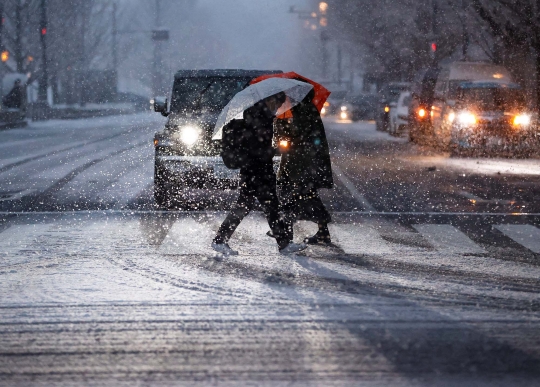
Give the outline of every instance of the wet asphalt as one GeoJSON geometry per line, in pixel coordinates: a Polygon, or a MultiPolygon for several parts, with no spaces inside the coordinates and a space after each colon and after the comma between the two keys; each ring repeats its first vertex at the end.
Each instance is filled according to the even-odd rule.
{"type": "MultiPolygon", "coordinates": [[[[443,152],[421,147],[376,131],[372,123],[326,122],[336,182],[334,190],[321,190],[321,196],[333,215],[333,246],[317,246],[296,257],[281,257],[265,233],[264,219],[256,213],[245,222],[231,243],[241,254],[233,259],[216,259],[207,244],[236,195],[234,191],[208,190],[180,190],[169,209],[155,206],[152,195],[152,136],[162,122],[143,116],[125,120],[62,124],[5,131],[0,176],[0,384],[5,385],[387,385],[421,386],[442,385],[538,385],[540,381],[540,252],[534,243],[540,215],[540,174],[531,160],[530,173],[506,173],[505,166],[523,160],[471,159],[468,164],[496,163],[495,171],[473,171],[443,152]],[[511,230],[531,232],[520,239],[511,230]]],[[[313,226],[303,221],[295,228],[297,239],[314,231],[313,226]]]]}

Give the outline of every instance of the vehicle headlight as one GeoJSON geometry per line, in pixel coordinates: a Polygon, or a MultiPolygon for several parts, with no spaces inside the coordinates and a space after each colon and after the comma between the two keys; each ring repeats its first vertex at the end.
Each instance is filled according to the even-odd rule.
{"type": "Polygon", "coordinates": [[[520,115],[516,115],[513,120],[513,125],[516,126],[526,126],[530,125],[531,121],[531,116],[526,114],[518,114],[520,115]]]}
{"type": "Polygon", "coordinates": [[[347,113],[346,111],[342,111],[340,114],[341,119],[347,119],[347,113]]]}
{"type": "Polygon", "coordinates": [[[324,106],[321,110],[321,114],[324,115],[326,113],[326,109],[324,106]]]}
{"type": "Polygon", "coordinates": [[[347,106],[341,106],[341,111],[347,111],[348,110],[347,106]]]}
{"type": "Polygon", "coordinates": [[[462,111],[464,112],[459,113],[457,117],[458,121],[461,125],[467,126],[471,126],[476,124],[477,122],[476,116],[472,113],[467,111],[462,111]]]}
{"type": "Polygon", "coordinates": [[[201,129],[199,127],[193,126],[184,126],[179,128],[178,136],[181,142],[188,146],[191,146],[196,143],[199,138],[201,133],[201,129]]]}
{"type": "Polygon", "coordinates": [[[426,117],[427,114],[425,109],[424,108],[420,108],[418,111],[418,115],[421,119],[422,118],[426,117]]]}

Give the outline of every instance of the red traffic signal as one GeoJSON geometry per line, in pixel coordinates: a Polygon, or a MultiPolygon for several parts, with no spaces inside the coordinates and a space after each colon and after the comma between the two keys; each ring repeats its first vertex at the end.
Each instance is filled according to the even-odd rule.
{"type": "Polygon", "coordinates": [[[433,53],[436,52],[437,48],[437,44],[434,42],[433,42],[430,44],[431,50],[433,53]]]}

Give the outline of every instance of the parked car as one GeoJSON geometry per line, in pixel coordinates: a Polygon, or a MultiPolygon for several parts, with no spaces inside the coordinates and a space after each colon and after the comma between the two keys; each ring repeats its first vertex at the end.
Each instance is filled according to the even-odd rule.
{"type": "Polygon", "coordinates": [[[434,97],[432,109],[432,120],[434,141],[436,145],[447,150],[450,144],[451,126],[448,118],[454,107],[456,101],[458,88],[463,82],[487,82],[508,85],[514,83],[510,74],[506,68],[486,62],[453,62],[447,66],[443,67],[437,79],[434,93],[434,97]]]}
{"type": "Polygon", "coordinates": [[[264,74],[281,73],[281,71],[225,70],[182,70],[175,74],[170,103],[163,97],[154,97],[154,110],[168,117],[167,121],[163,130],[155,134],[154,141],[155,148],[154,195],[156,203],[160,205],[167,205],[175,188],[188,186],[199,188],[207,186],[214,187],[233,187],[237,185],[238,171],[226,168],[220,155],[221,141],[211,141],[212,135],[217,118],[223,108],[237,93],[247,87],[252,79],[264,74]]]}
{"type": "Polygon", "coordinates": [[[10,73],[3,76],[2,79],[0,92],[1,96],[0,111],[0,126],[11,127],[23,127],[27,125],[27,110],[28,106],[27,95],[27,75],[19,73],[10,73]]]}
{"type": "Polygon", "coordinates": [[[420,71],[415,76],[411,90],[411,97],[409,107],[408,130],[409,128],[409,141],[422,144],[431,143],[433,136],[433,128],[431,118],[431,112],[433,104],[434,93],[435,85],[441,68],[435,67],[431,67],[420,71]]]}
{"type": "Polygon", "coordinates": [[[339,116],[341,104],[348,91],[344,90],[338,90],[336,91],[332,91],[326,102],[321,110],[321,116],[339,116]]]}
{"type": "Polygon", "coordinates": [[[411,84],[406,82],[393,82],[384,86],[379,92],[379,100],[378,107],[375,120],[376,120],[376,129],[380,131],[387,131],[389,123],[390,103],[396,103],[401,93],[401,92],[410,90],[411,84]]]}
{"type": "Polygon", "coordinates": [[[340,111],[340,119],[349,119],[353,121],[366,120],[374,120],[377,107],[378,96],[374,94],[359,94],[355,95],[349,95],[344,98],[341,104],[340,111]]]}
{"type": "Polygon", "coordinates": [[[536,124],[537,117],[530,109],[522,89],[516,84],[504,84],[489,82],[464,82],[456,89],[456,102],[447,119],[451,126],[450,145],[453,152],[457,154],[469,154],[473,152],[527,154],[537,146],[540,135],[536,124]]]}
{"type": "Polygon", "coordinates": [[[411,93],[407,91],[401,93],[399,97],[397,102],[390,104],[390,115],[388,131],[391,135],[398,136],[402,135],[405,132],[408,125],[409,107],[410,102],[411,98],[411,93]]]}

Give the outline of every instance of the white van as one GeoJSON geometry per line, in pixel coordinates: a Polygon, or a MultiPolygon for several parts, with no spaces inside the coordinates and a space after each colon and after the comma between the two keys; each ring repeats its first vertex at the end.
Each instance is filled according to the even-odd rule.
{"type": "Polygon", "coordinates": [[[448,118],[453,110],[457,95],[456,93],[460,84],[464,82],[471,82],[480,81],[504,84],[510,84],[514,83],[511,75],[505,67],[485,62],[453,62],[447,66],[443,67],[437,79],[434,95],[434,99],[431,113],[435,140],[437,144],[443,147],[447,147],[450,142],[450,132],[451,126],[448,118]]]}

